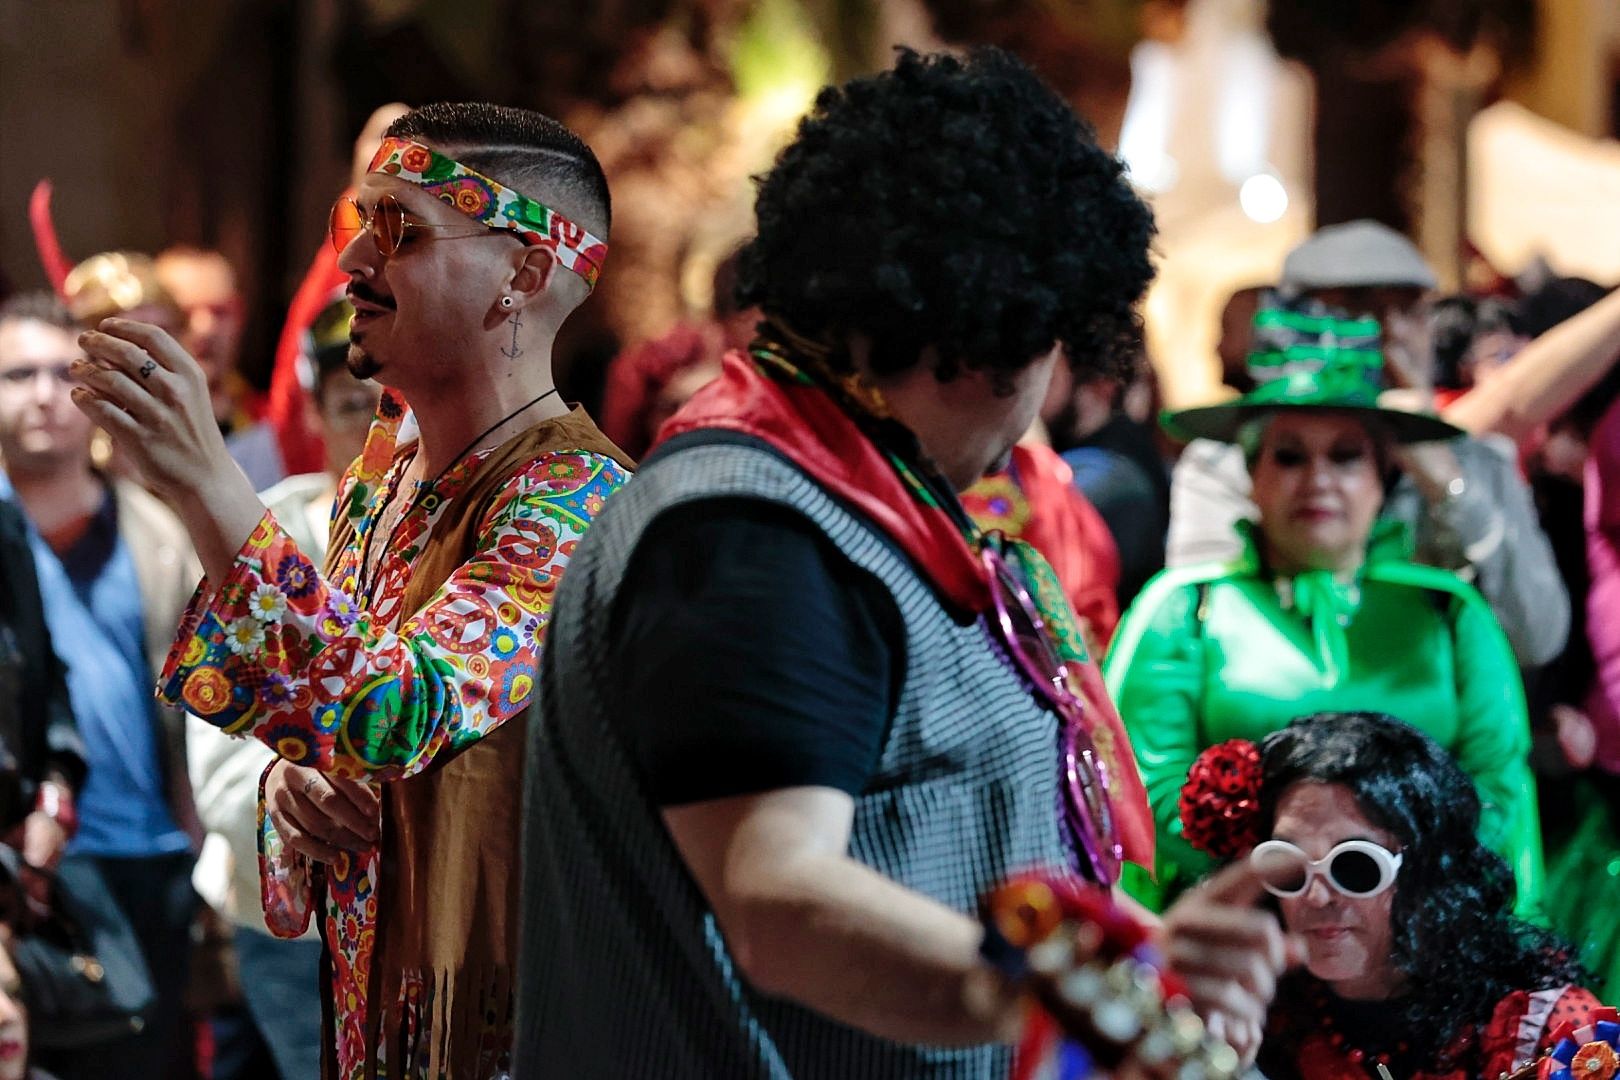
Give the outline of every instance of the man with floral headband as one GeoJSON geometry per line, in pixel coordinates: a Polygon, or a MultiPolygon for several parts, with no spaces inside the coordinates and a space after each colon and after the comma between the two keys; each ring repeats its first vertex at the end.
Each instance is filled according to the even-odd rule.
{"type": "MultiPolygon", "coordinates": [[[[903,52],[894,70],[825,91],[758,191],[758,235],[741,254],[739,301],[762,308],[761,335],[664,427],[646,470],[612,502],[575,551],[545,655],[527,768],[517,1077],[1005,1078],[1022,1011],[1017,993],[979,957],[978,897],[1016,870],[1066,866],[1106,886],[1122,856],[1151,859],[1147,809],[1122,730],[1097,688],[1055,578],[1036,555],[980,536],[954,494],[1005,461],[1032,419],[1065,352],[1084,370],[1109,367],[1138,328],[1133,310],[1150,277],[1151,215],[1076,115],[1014,57],[989,49],[962,59],[903,52]],[[1050,661],[1055,655],[1092,684],[1084,712],[1050,661]]],[[[1260,890],[1232,877],[1168,916],[1161,945],[1208,1016],[1226,1009],[1226,1034],[1256,1031],[1285,949],[1274,918],[1230,903],[1260,890]]]]}
{"type": "Polygon", "coordinates": [[[230,733],[257,736],[280,755],[261,778],[261,873],[267,922],[292,935],[317,918],[331,976],[323,1068],[327,1078],[422,1077],[482,1080],[507,1074],[515,971],[517,823],[524,708],[537,683],[537,660],[558,578],[585,526],[626,476],[627,461],[582,412],[558,401],[549,360],[558,326],[586,298],[601,269],[609,220],[609,193],[594,155],[572,132],[539,114],[487,104],[425,106],[395,121],[356,193],[333,209],[332,234],[354,309],[348,367],[386,386],[363,452],[339,485],[324,573],[264,508],[223,449],[200,368],[168,335],[143,324],[111,319],[86,336],[75,401],[117,440],[186,523],[207,574],[182,622],[159,693],[230,733]]]}

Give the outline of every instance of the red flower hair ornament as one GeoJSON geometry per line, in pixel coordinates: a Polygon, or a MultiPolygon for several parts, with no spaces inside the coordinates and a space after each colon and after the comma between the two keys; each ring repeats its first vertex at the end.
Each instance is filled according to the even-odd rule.
{"type": "Polygon", "coordinates": [[[1185,839],[1196,848],[1221,859],[1235,858],[1251,850],[1262,838],[1259,834],[1260,794],[1263,772],[1259,747],[1249,740],[1233,739],[1207,748],[1194,760],[1180,794],[1178,808],[1185,839]]]}

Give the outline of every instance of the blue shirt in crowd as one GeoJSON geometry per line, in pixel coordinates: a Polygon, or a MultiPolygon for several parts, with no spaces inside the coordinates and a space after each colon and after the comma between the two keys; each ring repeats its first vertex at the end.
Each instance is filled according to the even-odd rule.
{"type": "Polygon", "coordinates": [[[141,594],[133,560],[117,528],[116,505],[110,493],[84,535],[59,557],[32,527],[30,533],[47,621],[56,648],[67,667],[67,679],[72,705],[86,751],[88,773],[76,800],[81,827],[68,848],[69,853],[113,857],[148,857],[186,851],[191,844],[169,810],[158,752],[160,734],[151,672],[146,657],[141,594]]]}

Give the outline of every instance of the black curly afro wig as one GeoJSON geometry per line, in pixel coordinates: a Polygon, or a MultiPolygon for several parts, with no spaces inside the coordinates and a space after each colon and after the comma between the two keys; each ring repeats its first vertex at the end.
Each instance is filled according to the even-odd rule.
{"type": "MultiPolygon", "coordinates": [[[[1435,740],[1395,717],[1368,711],[1306,716],[1267,736],[1262,747],[1261,835],[1270,836],[1278,803],[1286,790],[1301,782],[1344,785],[1368,820],[1397,838],[1403,854],[1391,914],[1394,961],[1410,978],[1408,992],[1392,1004],[1390,1029],[1410,1041],[1411,1068],[1443,1070],[1471,1063],[1446,1059],[1447,1044],[1469,1024],[1484,1025],[1498,1002],[1509,993],[1583,983],[1585,975],[1566,943],[1512,914],[1513,879],[1506,861],[1478,840],[1481,805],[1474,783],[1435,740]]],[[[1307,1007],[1313,996],[1300,985],[1314,980],[1301,970],[1284,977],[1273,1010],[1307,1007]]],[[[1305,1033],[1315,1030],[1316,1017],[1303,1017],[1305,1033]]],[[[1288,1043],[1287,1023],[1279,1037],[1288,1043]]],[[[1478,1051],[1477,1040],[1464,1053],[1478,1051]]]]}
{"type": "Polygon", "coordinates": [[[842,345],[856,334],[872,342],[870,368],[879,375],[909,370],[931,346],[941,382],[969,368],[1009,377],[1061,342],[1079,373],[1117,373],[1129,360],[1141,337],[1137,305],[1153,275],[1148,252],[1154,229],[1151,213],[1126,182],[1120,161],[1098,146],[1092,129],[1026,66],[1006,52],[985,47],[962,58],[901,50],[894,69],[825,89],[772,169],[758,181],[758,236],[740,253],[737,297],[801,334],[834,347],[833,366],[850,364],[842,345]]]}

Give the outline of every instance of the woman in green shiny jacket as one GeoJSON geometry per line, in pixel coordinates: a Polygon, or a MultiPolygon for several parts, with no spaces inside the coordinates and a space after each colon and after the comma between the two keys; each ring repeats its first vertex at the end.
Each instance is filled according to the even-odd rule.
{"type": "MultiPolygon", "coordinates": [[[[1149,583],[1123,619],[1105,666],[1106,681],[1129,731],[1158,829],[1156,876],[1129,867],[1125,886],[1138,900],[1157,910],[1212,868],[1181,836],[1177,802],[1189,767],[1201,749],[1231,738],[1259,741],[1297,716],[1332,711],[1375,711],[1397,716],[1439,741],[1475,781],[1484,807],[1480,839],[1507,859],[1517,878],[1519,913],[1537,911],[1543,864],[1534,783],[1528,764],[1529,729],[1520,674],[1508,643],[1483,597],[1452,573],[1411,563],[1403,531],[1377,519],[1394,453],[1406,444],[1454,436],[1455,429],[1431,417],[1377,408],[1378,352],[1311,349],[1315,370],[1280,350],[1271,362],[1291,371],[1230,404],[1182,412],[1169,420],[1179,433],[1240,443],[1249,462],[1259,520],[1243,524],[1246,552],[1233,563],[1167,570],[1149,583]]],[[[1332,341],[1355,340],[1341,321],[1332,341]]]]}

